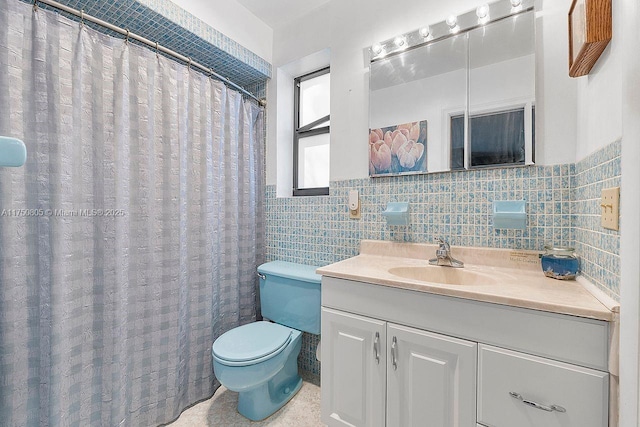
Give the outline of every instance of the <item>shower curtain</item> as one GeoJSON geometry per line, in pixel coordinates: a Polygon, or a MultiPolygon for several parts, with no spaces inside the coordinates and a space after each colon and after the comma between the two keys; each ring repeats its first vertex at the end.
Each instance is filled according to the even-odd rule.
{"type": "Polygon", "coordinates": [[[256,319],[256,266],[263,258],[263,110],[220,83],[151,50],[93,30],[57,14],[14,0],[0,0],[0,134],[24,139],[29,154],[23,168],[0,168],[0,426],[151,426],[172,421],[187,406],[211,396],[218,386],[211,367],[211,344],[223,331],[256,319]]]}

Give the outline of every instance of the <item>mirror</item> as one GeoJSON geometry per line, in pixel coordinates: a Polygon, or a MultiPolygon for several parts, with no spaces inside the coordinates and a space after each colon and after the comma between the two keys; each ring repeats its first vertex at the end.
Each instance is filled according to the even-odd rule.
{"type": "MultiPolygon", "coordinates": [[[[426,172],[434,172],[495,166],[532,164],[534,159],[535,87],[535,25],[533,9],[499,19],[455,35],[447,35],[415,47],[372,60],[370,67],[370,144],[370,176],[378,176],[398,173],[394,167],[397,155],[393,150],[394,139],[385,138],[388,131],[418,125],[427,131],[423,143],[426,160],[426,172]],[[376,150],[374,146],[378,139],[388,143],[390,150],[376,150]],[[390,161],[382,156],[390,154],[390,161]]],[[[404,169],[400,173],[409,173],[417,171],[404,169]]]]}
{"type": "MultiPolygon", "coordinates": [[[[396,125],[426,121],[426,172],[448,170],[449,158],[448,144],[443,143],[449,139],[448,117],[465,113],[467,100],[467,34],[450,38],[372,63],[370,76],[370,126],[372,130],[383,129],[396,125]]],[[[385,170],[378,169],[376,174],[385,174],[385,170]]]]}
{"type": "Polygon", "coordinates": [[[505,165],[521,165],[533,163],[533,127],[535,108],[535,42],[534,13],[533,11],[510,17],[473,30],[469,32],[469,88],[468,145],[467,168],[505,165]]]}

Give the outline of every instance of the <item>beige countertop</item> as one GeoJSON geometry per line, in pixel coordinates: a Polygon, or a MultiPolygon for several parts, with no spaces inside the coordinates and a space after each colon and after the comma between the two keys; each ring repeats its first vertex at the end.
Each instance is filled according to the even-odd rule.
{"type": "Polygon", "coordinates": [[[620,309],[615,301],[603,301],[603,295],[596,296],[579,281],[563,281],[545,277],[541,270],[537,252],[499,249],[452,247],[451,256],[464,262],[465,266],[461,269],[428,265],[428,259],[435,256],[436,245],[371,241],[362,241],[360,255],[317,269],[317,273],[326,276],[455,297],[609,321],[615,320],[614,314],[620,309]],[[461,281],[465,284],[442,284],[435,281],[461,281]],[[398,276],[410,274],[418,272],[418,279],[398,276]],[[430,277],[437,277],[434,281],[430,281],[430,277]]]}

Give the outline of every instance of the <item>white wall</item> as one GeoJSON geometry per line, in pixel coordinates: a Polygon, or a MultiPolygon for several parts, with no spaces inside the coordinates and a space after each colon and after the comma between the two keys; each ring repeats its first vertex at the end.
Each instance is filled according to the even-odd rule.
{"type": "MultiPolygon", "coordinates": [[[[397,0],[392,3],[382,0],[333,0],[301,19],[274,30],[273,70],[305,56],[330,47],[332,72],[331,95],[331,181],[368,177],[368,136],[369,122],[368,65],[364,58],[364,50],[374,43],[431,23],[442,21],[451,13],[461,13],[476,8],[479,0],[453,0],[445,2],[434,0],[397,0]]],[[[539,50],[538,73],[543,72],[543,82],[537,82],[537,104],[545,116],[539,118],[540,129],[539,138],[543,147],[537,146],[537,154],[543,164],[566,163],[575,161],[575,116],[576,105],[575,96],[577,82],[567,76],[566,14],[571,0],[538,0],[549,10],[539,15],[545,19],[537,25],[538,36],[544,43],[539,50]],[[554,147],[544,151],[545,146],[554,147]]],[[[277,155],[278,146],[289,142],[278,138],[276,130],[279,120],[291,120],[291,118],[278,116],[279,112],[269,107],[267,142],[267,184],[276,184],[277,171],[287,172],[287,165],[280,162],[281,156],[277,155]]],[[[277,78],[273,78],[268,87],[268,105],[276,106],[278,93],[277,78]]]]}
{"type": "Polygon", "coordinates": [[[567,15],[572,0],[536,0],[536,11],[537,76],[544,76],[536,79],[536,102],[537,110],[543,113],[536,116],[536,157],[542,165],[575,162],[577,125],[577,81],[568,76],[568,58],[567,15]]]}
{"type": "MultiPolygon", "coordinates": [[[[292,158],[293,152],[291,146],[293,139],[293,78],[325,67],[330,64],[330,26],[321,19],[295,20],[274,32],[273,51],[273,75],[267,86],[267,136],[266,159],[266,185],[277,185],[277,195],[281,197],[290,196],[292,192],[292,158]]],[[[327,17],[329,4],[325,4],[314,11],[314,16],[327,17]]],[[[334,75],[332,72],[332,97],[334,75]]]]}
{"type": "MultiPolygon", "coordinates": [[[[613,0],[613,38],[591,71],[589,75],[578,78],[578,124],[576,160],[580,160],[601,148],[621,138],[623,130],[622,123],[622,72],[623,62],[627,60],[623,51],[622,29],[621,20],[624,6],[618,1],[613,0]]],[[[637,51],[627,53],[627,55],[637,55],[637,51]]]]}
{"type": "MultiPolygon", "coordinates": [[[[639,372],[640,299],[640,198],[637,193],[640,186],[640,120],[640,57],[637,53],[640,42],[640,32],[637,27],[640,20],[640,6],[636,0],[621,0],[613,2],[613,12],[614,44],[611,55],[617,57],[621,75],[611,77],[622,81],[620,106],[622,113],[622,165],[621,200],[621,280],[620,383],[620,427],[640,425],[639,412],[640,387],[639,372]]],[[[604,73],[605,63],[597,72],[604,73]]],[[[602,93],[602,97],[610,97],[606,93],[602,93]]]]}
{"type": "Polygon", "coordinates": [[[273,34],[273,29],[259,19],[243,6],[235,0],[170,0],[217,30],[267,61],[272,62],[273,34]]]}

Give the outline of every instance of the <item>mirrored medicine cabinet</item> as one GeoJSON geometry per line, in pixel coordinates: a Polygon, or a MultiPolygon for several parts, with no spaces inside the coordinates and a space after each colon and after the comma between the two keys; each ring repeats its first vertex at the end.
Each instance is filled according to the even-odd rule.
{"type": "MultiPolygon", "coordinates": [[[[440,23],[430,27],[431,38],[426,37],[424,42],[402,49],[397,46],[397,39],[388,44],[396,51],[384,52],[379,45],[373,51],[370,64],[370,130],[383,129],[408,123],[426,123],[426,172],[433,172],[533,164],[535,157],[535,15],[532,6],[518,10],[510,10],[498,18],[477,24],[476,10],[458,18],[470,22],[465,28],[452,31],[450,23],[440,23]]],[[[385,175],[384,171],[375,170],[371,175],[385,175]]]]}

